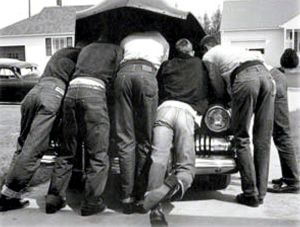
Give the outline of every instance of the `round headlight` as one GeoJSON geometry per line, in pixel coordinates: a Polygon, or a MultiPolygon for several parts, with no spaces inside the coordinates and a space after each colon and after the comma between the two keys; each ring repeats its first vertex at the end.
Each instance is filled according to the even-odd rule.
{"type": "Polygon", "coordinates": [[[227,130],[230,126],[230,122],[231,116],[230,112],[223,107],[218,105],[216,106],[210,107],[206,113],[204,120],[206,125],[210,131],[211,130],[213,132],[222,132],[227,130]]]}

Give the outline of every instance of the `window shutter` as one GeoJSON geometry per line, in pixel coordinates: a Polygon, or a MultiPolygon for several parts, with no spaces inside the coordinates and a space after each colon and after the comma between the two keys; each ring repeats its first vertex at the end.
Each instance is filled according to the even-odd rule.
{"type": "Polygon", "coordinates": [[[52,55],[52,51],[51,38],[46,38],[45,41],[46,52],[46,56],[51,56],[52,55]]]}

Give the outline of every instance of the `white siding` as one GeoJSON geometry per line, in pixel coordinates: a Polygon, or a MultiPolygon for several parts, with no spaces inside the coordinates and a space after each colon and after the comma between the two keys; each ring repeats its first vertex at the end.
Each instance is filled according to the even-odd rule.
{"type": "MultiPolygon", "coordinates": [[[[44,36],[16,37],[0,37],[0,46],[10,46],[21,45],[25,46],[25,55],[26,61],[35,63],[39,65],[39,69],[42,73],[50,57],[51,56],[46,56],[45,38],[60,37],[59,35],[52,36],[48,35],[49,36],[44,36]]],[[[74,35],[64,35],[61,37],[67,37],[65,36],[72,37],[74,41],[74,35]]]]}
{"type": "Polygon", "coordinates": [[[280,57],[284,50],[283,31],[283,29],[279,29],[275,30],[264,30],[242,31],[222,31],[221,36],[221,40],[222,44],[230,44],[238,46],[247,49],[264,48],[265,52],[264,56],[267,63],[273,66],[280,66],[280,57]]]}

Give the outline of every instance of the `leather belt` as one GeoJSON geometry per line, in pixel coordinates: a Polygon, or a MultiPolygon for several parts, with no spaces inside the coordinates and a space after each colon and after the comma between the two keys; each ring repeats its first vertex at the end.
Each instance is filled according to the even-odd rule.
{"type": "Polygon", "coordinates": [[[230,76],[230,82],[231,86],[232,86],[235,80],[237,74],[238,74],[242,71],[249,67],[257,65],[263,65],[263,63],[262,62],[257,60],[252,60],[254,61],[247,61],[241,64],[236,68],[233,71],[230,76]]]}
{"type": "Polygon", "coordinates": [[[136,60],[129,60],[122,63],[120,67],[122,69],[127,69],[131,71],[140,71],[155,72],[157,71],[155,67],[154,67],[152,63],[145,60],[138,59],[136,60]]]}

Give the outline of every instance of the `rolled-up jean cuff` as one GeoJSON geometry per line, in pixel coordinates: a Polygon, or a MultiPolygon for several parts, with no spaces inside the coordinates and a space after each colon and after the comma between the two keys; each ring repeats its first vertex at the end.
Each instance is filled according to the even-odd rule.
{"type": "Polygon", "coordinates": [[[5,185],[4,185],[1,191],[1,194],[6,196],[10,198],[19,198],[17,199],[21,198],[21,194],[23,193],[19,192],[16,192],[9,188],[5,185]]]}

